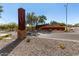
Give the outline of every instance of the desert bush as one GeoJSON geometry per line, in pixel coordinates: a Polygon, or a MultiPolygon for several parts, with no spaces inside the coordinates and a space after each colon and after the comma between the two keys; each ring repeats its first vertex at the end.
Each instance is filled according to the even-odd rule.
{"type": "Polygon", "coordinates": [[[0,37],[0,41],[1,40],[4,38],[0,37]]]}
{"type": "Polygon", "coordinates": [[[1,40],[4,38],[11,36],[13,34],[6,34],[8,35],[1,36],[0,39],[1,40]]]}
{"type": "Polygon", "coordinates": [[[62,49],[65,49],[65,45],[62,43],[60,43],[58,47],[62,49]]]}
{"type": "Polygon", "coordinates": [[[0,30],[11,30],[9,31],[14,30],[18,28],[17,24],[13,23],[8,23],[10,24],[0,24],[0,30]]]}
{"type": "Polygon", "coordinates": [[[26,41],[26,42],[30,42],[30,38],[29,37],[26,41]]]}
{"type": "Polygon", "coordinates": [[[71,31],[69,27],[66,28],[66,26],[64,32],[70,32],[71,31]]]}

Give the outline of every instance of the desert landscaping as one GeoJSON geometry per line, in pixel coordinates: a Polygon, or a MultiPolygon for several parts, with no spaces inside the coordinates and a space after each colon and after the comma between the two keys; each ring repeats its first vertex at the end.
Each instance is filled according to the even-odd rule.
{"type": "MultiPolygon", "coordinates": [[[[69,17],[67,13],[69,13],[66,11],[70,11],[70,13],[72,9],[68,9],[70,5],[70,4],[45,4],[46,5],[42,4],[43,5],[38,4],[34,4],[30,5],[31,4],[27,4],[21,5],[24,7],[20,8],[20,6],[18,4],[13,5],[12,3],[10,6],[15,6],[12,10],[9,6],[8,4],[3,4],[3,6],[0,6],[0,18],[1,20],[5,19],[6,20],[4,21],[6,22],[1,22],[0,25],[0,56],[79,56],[79,25],[78,20],[75,19],[75,16],[73,19],[69,19],[68,17],[69,17]],[[6,17],[5,15],[9,14],[9,13],[6,13],[8,8],[10,8],[10,13],[10,15],[6,17]],[[50,7],[48,6],[56,6],[55,9],[50,7]],[[65,7],[65,14],[64,13],[61,9],[63,9],[63,11],[65,7]],[[6,21],[8,19],[10,19],[10,23],[9,21],[6,21]],[[41,7],[45,8],[46,9],[41,9],[41,7]],[[39,8],[36,6],[40,6],[40,8],[39,8]],[[60,9],[61,12],[59,12],[59,8],[60,9]],[[15,5],[17,5],[17,7],[16,7],[15,5]],[[30,9],[34,8],[33,9],[33,10],[30,9]],[[5,13],[3,12],[6,11],[5,13]],[[73,21],[72,23],[71,20],[73,21]],[[68,23],[69,20],[70,22],[68,23]],[[36,7],[34,7],[35,5],[36,7]],[[39,13],[38,11],[39,9],[39,13]],[[51,11],[48,11],[49,10],[51,11]],[[63,16],[64,15],[66,16],[63,16]]],[[[71,17],[74,15],[72,14],[69,16],[71,17]]],[[[75,4],[71,4],[72,5],[77,5],[75,4]]],[[[78,14],[74,14],[77,15],[78,17],[78,14]]],[[[79,11],[78,9],[77,11],[79,11]]],[[[74,8],[75,10],[75,7],[74,8]]]]}
{"type": "MultiPolygon", "coordinates": [[[[75,54],[75,56],[79,55],[79,40],[78,42],[79,35],[78,37],[79,34],[77,30],[79,28],[76,28],[74,32],[64,32],[56,31],[57,32],[52,31],[51,33],[49,32],[50,33],[46,32],[42,33],[44,32],[40,33],[42,32],[37,32],[37,34],[36,36],[34,35],[29,36],[31,35],[27,35],[25,39],[20,42],[8,55],[11,56],[15,56],[13,55],[18,56],[18,55],[21,56],[74,56],[75,54]]],[[[0,47],[2,48],[14,41],[15,41],[15,39],[17,38],[11,39],[7,38],[9,39],[7,40],[4,39],[0,41],[1,43],[0,44],[1,46],[0,47]]],[[[15,34],[14,36],[16,37],[16,33],[17,32],[8,32],[12,34],[12,33],[15,34]]],[[[6,52],[5,50],[4,54],[1,55],[4,55],[6,54],[6,52]]]]}

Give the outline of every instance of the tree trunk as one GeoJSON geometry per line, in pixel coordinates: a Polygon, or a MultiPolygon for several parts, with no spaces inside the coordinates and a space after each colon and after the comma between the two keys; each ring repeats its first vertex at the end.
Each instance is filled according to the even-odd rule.
{"type": "Polygon", "coordinates": [[[38,30],[38,25],[37,27],[38,23],[36,20],[36,30],[38,30]]]}

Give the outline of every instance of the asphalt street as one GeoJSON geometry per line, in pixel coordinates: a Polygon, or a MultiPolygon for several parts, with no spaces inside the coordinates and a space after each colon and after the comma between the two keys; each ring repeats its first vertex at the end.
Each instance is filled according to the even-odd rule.
{"type": "Polygon", "coordinates": [[[79,40],[79,28],[75,28],[74,31],[75,32],[62,32],[64,33],[60,32],[55,32],[47,33],[43,34],[45,33],[38,33],[41,34],[37,37],[46,38],[54,38],[67,40],[79,40]]]}

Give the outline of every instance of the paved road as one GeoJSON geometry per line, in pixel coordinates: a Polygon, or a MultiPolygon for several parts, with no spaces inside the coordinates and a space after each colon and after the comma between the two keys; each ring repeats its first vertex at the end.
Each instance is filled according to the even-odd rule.
{"type": "Polygon", "coordinates": [[[67,40],[79,40],[79,28],[75,28],[74,31],[75,32],[62,32],[64,33],[60,32],[56,32],[48,33],[42,34],[44,33],[38,33],[41,34],[37,37],[48,38],[54,38],[67,40]]]}

